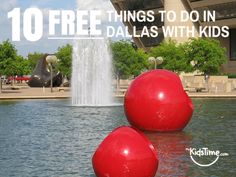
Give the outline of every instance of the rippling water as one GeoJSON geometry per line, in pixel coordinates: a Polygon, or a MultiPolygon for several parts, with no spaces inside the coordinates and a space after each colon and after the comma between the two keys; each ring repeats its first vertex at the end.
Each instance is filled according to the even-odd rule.
{"type": "MultiPolygon", "coordinates": [[[[97,108],[93,107],[71,107],[69,101],[63,100],[29,100],[25,101],[8,101],[0,102],[0,177],[28,177],[37,176],[42,177],[46,176],[55,177],[63,176],[74,177],[87,177],[94,176],[91,163],[91,158],[98,144],[104,139],[107,134],[115,128],[122,125],[128,125],[124,115],[122,106],[97,108]]],[[[158,172],[156,176],[234,176],[236,173],[236,113],[236,100],[232,99],[199,99],[194,100],[195,112],[193,117],[190,123],[183,132],[175,133],[146,133],[157,149],[160,161],[158,172]],[[199,148],[206,147],[213,150],[229,153],[229,157],[220,157],[216,164],[210,167],[200,167],[194,164],[191,160],[188,153],[185,149],[191,147],[199,148]]]]}

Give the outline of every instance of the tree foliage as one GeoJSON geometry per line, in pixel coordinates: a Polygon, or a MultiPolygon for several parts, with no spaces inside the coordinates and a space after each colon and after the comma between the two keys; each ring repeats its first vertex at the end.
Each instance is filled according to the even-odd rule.
{"type": "MultiPolygon", "coordinates": [[[[170,40],[163,41],[160,45],[152,48],[148,55],[141,49],[134,48],[131,42],[123,40],[111,42],[111,48],[113,59],[114,73],[118,79],[125,79],[137,76],[144,70],[148,69],[149,65],[148,59],[150,56],[155,57],[163,57],[164,61],[161,66],[162,68],[171,70],[175,72],[183,72],[199,71],[206,74],[217,74],[220,70],[221,65],[226,62],[225,49],[221,47],[219,41],[206,38],[200,38],[196,39],[191,39],[187,42],[179,44],[176,41],[170,40]]],[[[0,45],[0,75],[5,75],[9,76],[18,75],[25,75],[31,73],[34,69],[39,59],[42,58],[45,54],[34,52],[36,53],[29,53],[28,59],[23,58],[22,56],[18,55],[15,46],[8,40],[1,42],[0,45]]],[[[71,45],[69,44],[58,48],[56,55],[59,60],[57,68],[61,71],[63,75],[69,78],[71,76],[72,54],[73,49],[71,45]]]]}
{"type": "Polygon", "coordinates": [[[133,44],[129,41],[122,40],[120,41],[111,42],[111,48],[112,52],[114,69],[114,73],[118,79],[126,79],[133,76],[137,76],[144,70],[148,68],[148,57],[142,49],[139,49],[135,50],[132,45],[133,44]]]}
{"type": "Polygon", "coordinates": [[[186,72],[199,71],[206,74],[215,74],[219,73],[221,65],[226,62],[225,48],[221,47],[219,41],[213,39],[205,38],[193,38],[186,42],[178,44],[176,41],[172,40],[163,41],[159,46],[153,47],[150,51],[149,55],[156,57],[160,56],[163,57],[164,61],[162,65],[161,64],[162,68],[174,71],[175,72],[186,72]]]}
{"type": "Polygon", "coordinates": [[[33,71],[35,68],[38,62],[42,57],[43,59],[44,54],[42,53],[35,52],[33,53],[29,53],[28,56],[28,61],[31,72],[33,72],[33,71]]]}
{"type": "Polygon", "coordinates": [[[0,75],[12,76],[17,75],[24,75],[29,74],[30,70],[28,62],[28,60],[17,54],[17,51],[14,45],[8,40],[4,41],[0,44],[0,75]]]}
{"type": "Polygon", "coordinates": [[[58,48],[58,52],[56,54],[57,58],[59,59],[58,66],[59,71],[61,71],[63,75],[69,78],[71,77],[72,67],[72,57],[73,47],[69,44],[66,45],[58,48]]]}
{"type": "Polygon", "coordinates": [[[31,72],[28,60],[23,57],[19,55],[20,56],[17,56],[15,60],[11,61],[11,64],[8,65],[6,69],[5,75],[10,76],[14,76],[19,75],[17,76],[27,75],[31,73],[31,72]]]}
{"type": "Polygon", "coordinates": [[[163,41],[159,46],[153,47],[150,51],[149,55],[153,57],[163,57],[164,60],[161,66],[162,68],[170,70],[175,72],[179,72],[183,71],[187,72],[191,70],[190,61],[188,61],[186,54],[186,44],[177,44],[177,42],[173,40],[165,40],[167,41],[163,41]]]}
{"type": "Polygon", "coordinates": [[[7,41],[3,41],[0,45],[0,75],[9,75],[9,67],[11,67],[13,62],[14,62],[15,59],[16,61],[17,55],[17,51],[14,45],[11,44],[9,40],[5,40],[7,41]]]}
{"type": "Polygon", "coordinates": [[[226,53],[226,49],[220,46],[220,42],[214,39],[204,38],[200,38],[196,39],[194,38],[193,40],[192,38],[188,44],[187,56],[189,61],[193,62],[192,70],[194,71],[196,70],[204,73],[205,74],[219,74],[221,65],[227,61],[226,53]]]}

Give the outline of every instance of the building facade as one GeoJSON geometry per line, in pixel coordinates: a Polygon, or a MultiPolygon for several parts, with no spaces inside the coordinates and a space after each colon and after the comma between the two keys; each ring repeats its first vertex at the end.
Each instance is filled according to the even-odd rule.
{"type": "MultiPolygon", "coordinates": [[[[141,22],[125,22],[124,25],[128,26],[130,33],[135,25],[138,30],[140,30],[145,26],[151,27],[152,26],[156,26],[161,28],[163,26],[187,26],[195,28],[198,31],[199,26],[220,26],[218,27],[227,26],[230,28],[229,33],[229,37],[225,38],[221,37],[215,38],[220,41],[221,45],[227,49],[227,53],[228,59],[227,63],[222,66],[222,71],[226,73],[236,73],[236,0],[111,0],[111,1],[117,12],[127,10],[131,11],[146,10],[153,10],[155,13],[155,19],[152,23],[141,22]],[[180,19],[179,13],[184,10],[190,12],[194,10],[198,11],[200,15],[200,19],[195,22],[190,21],[190,20],[183,22],[180,19]],[[177,16],[176,20],[173,22],[169,22],[166,20],[163,22],[160,21],[161,16],[159,12],[161,10],[170,11],[172,10],[176,12],[177,16]],[[205,22],[203,19],[203,15],[204,11],[215,11],[216,21],[212,22],[213,21],[205,22]]],[[[137,46],[146,50],[147,50],[151,47],[158,45],[164,38],[163,31],[160,30],[158,37],[154,38],[150,37],[134,38],[133,39],[137,46]]],[[[171,37],[179,42],[183,42],[189,39],[187,35],[180,37],[171,37]]],[[[198,38],[198,32],[194,35],[198,38]]]]}

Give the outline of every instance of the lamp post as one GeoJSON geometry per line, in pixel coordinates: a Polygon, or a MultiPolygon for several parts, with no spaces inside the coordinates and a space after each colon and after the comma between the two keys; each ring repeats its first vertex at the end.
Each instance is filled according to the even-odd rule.
{"type": "Polygon", "coordinates": [[[56,56],[54,55],[48,55],[46,58],[46,62],[47,62],[50,68],[50,82],[51,92],[53,92],[53,69],[52,64],[56,63],[58,60],[56,56]]]}
{"type": "Polygon", "coordinates": [[[150,62],[154,62],[155,66],[155,70],[157,67],[157,65],[159,65],[163,63],[163,58],[161,57],[156,57],[158,58],[153,57],[149,57],[148,59],[150,62]]]}

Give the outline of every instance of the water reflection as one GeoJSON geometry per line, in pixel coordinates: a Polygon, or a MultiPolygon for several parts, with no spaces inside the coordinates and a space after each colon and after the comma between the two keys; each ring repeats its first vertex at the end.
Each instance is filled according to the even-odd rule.
{"type": "Polygon", "coordinates": [[[160,133],[146,132],[145,133],[150,140],[158,151],[159,164],[158,171],[156,175],[156,177],[163,176],[187,176],[188,171],[189,169],[189,165],[190,163],[188,153],[186,150],[190,145],[192,138],[190,135],[184,132],[161,133],[160,133]]]}
{"type": "MultiPolygon", "coordinates": [[[[41,177],[52,176],[63,177],[67,176],[74,177],[94,177],[91,161],[92,156],[97,147],[106,136],[115,128],[124,125],[128,125],[122,106],[114,107],[102,107],[98,108],[90,107],[85,108],[66,106],[71,103],[66,100],[24,100],[11,102],[0,102],[0,177],[36,176],[41,177]]],[[[208,99],[198,99],[194,100],[195,111],[192,119],[183,132],[165,133],[153,133],[147,132],[146,134],[158,150],[159,160],[160,158],[159,170],[155,177],[182,177],[189,176],[193,177],[212,176],[216,177],[225,176],[235,176],[236,156],[236,130],[236,121],[235,117],[236,113],[236,99],[208,99]],[[207,147],[213,150],[229,153],[229,157],[221,157],[213,166],[206,168],[200,167],[192,162],[187,151],[184,151],[186,147],[194,147],[198,148],[207,147]]]]}

